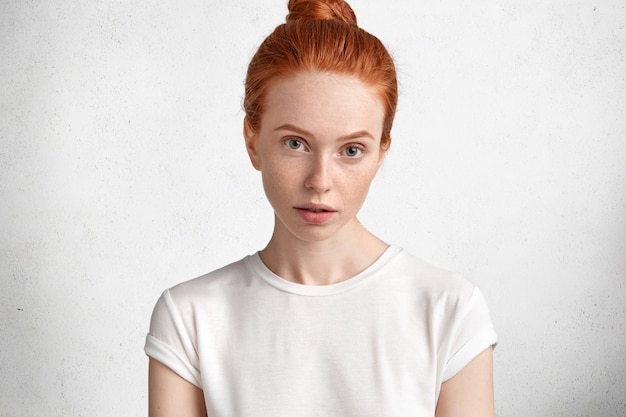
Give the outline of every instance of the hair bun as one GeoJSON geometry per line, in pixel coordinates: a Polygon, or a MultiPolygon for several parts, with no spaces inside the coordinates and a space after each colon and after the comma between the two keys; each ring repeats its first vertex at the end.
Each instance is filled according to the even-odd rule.
{"type": "Polygon", "coordinates": [[[357,25],[357,21],[356,16],[348,3],[343,0],[289,0],[288,7],[289,13],[286,18],[287,22],[299,20],[338,20],[353,25],[357,25]]]}

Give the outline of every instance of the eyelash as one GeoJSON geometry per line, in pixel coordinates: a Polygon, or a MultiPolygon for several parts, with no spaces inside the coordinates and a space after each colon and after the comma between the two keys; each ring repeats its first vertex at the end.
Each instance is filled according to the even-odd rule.
{"type": "Polygon", "coordinates": [[[355,144],[350,144],[343,149],[343,154],[349,157],[350,158],[356,158],[362,155],[364,151],[363,147],[355,144]],[[347,155],[347,153],[346,153],[349,149],[353,149],[357,150],[358,154],[353,156],[347,155]]]}
{"type": "MultiPolygon", "coordinates": [[[[342,153],[344,155],[351,159],[357,158],[361,156],[365,150],[364,147],[357,144],[350,144],[343,148],[342,153]],[[357,151],[357,155],[350,156],[346,152],[350,149],[354,149],[357,151]]],[[[302,140],[295,138],[289,138],[284,140],[284,144],[288,149],[296,151],[302,150],[300,149],[305,146],[304,142],[302,140]],[[291,146],[296,144],[296,147],[291,146]]]]}
{"type": "Polygon", "coordinates": [[[302,145],[303,148],[304,144],[303,141],[295,138],[287,138],[289,139],[285,139],[284,142],[285,146],[292,150],[299,150],[302,145]],[[294,143],[299,143],[297,144],[301,145],[296,148],[294,148],[290,145],[294,143]]]}

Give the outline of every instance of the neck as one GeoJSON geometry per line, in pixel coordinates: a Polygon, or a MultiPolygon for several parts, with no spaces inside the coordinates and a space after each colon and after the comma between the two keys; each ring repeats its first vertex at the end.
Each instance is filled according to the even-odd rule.
{"type": "Polygon", "coordinates": [[[300,240],[293,236],[285,236],[275,230],[270,242],[260,253],[261,258],[267,267],[283,279],[302,284],[311,285],[328,285],[346,280],[356,275],[371,265],[389,246],[368,231],[355,219],[354,223],[346,226],[349,230],[322,241],[306,241],[300,240]]]}

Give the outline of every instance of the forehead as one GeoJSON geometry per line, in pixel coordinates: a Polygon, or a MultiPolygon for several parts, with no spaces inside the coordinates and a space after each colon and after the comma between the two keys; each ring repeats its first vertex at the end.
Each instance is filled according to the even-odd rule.
{"type": "Polygon", "coordinates": [[[301,72],[289,78],[276,80],[269,88],[266,99],[265,112],[262,119],[261,130],[265,128],[271,128],[287,123],[296,125],[320,134],[343,133],[361,130],[368,130],[377,137],[381,136],[384,116],[384,108],[381,101],[371,88],[355,77],[330,73],[314,72],[301,72]]]}

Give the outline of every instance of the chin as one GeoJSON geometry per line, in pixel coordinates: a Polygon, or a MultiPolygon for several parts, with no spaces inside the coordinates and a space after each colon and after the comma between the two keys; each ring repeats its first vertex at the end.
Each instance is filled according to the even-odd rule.
{"type": "Polygon", "coordinates": [[[294,227],[288,227],[283,222],[282,227],[283,231],[287,233],[287,236],[290,236],[298,241],[314,243],[329,241],[335,239],[339,239],[347,237],[345,233],[347,224],[338,224],[335,222],[319,225],[307,224],[299,224],[294,227]]]}
{"type": "Polygon", "coordinates": [[[307,230],[302,230],[292,231],[292,236],[300,241],[314,243],[327,241],[331,239],[337,235],[337,230],[323,227],[325,226],[314,225],[306,228],[307,230]]]}

